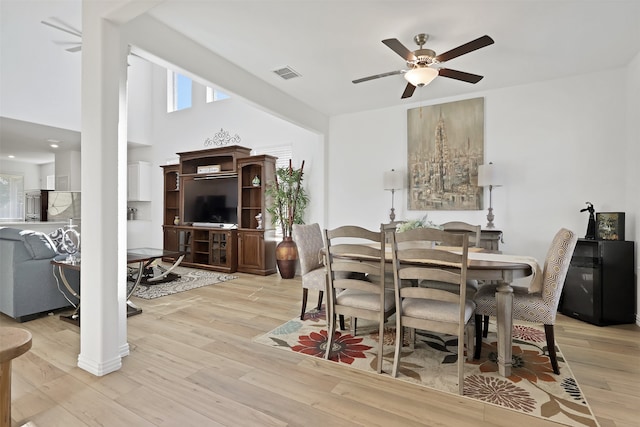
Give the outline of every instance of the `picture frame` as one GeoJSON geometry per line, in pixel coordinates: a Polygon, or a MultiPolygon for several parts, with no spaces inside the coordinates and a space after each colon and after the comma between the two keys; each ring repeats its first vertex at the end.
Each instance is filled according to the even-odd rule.
{"type": "Polygon", "coordinates": [[[197,168],[197,172],[198,174],[209,173],[217,173],[221,172],[221,165],[207,165],[205,166],[198,166],[197,168]]]}
{"type": "Polygon", "coordinates": [[[598,212],[596,215],[596,238],[599,240],[625,240],[625,212],[598,212]]]}

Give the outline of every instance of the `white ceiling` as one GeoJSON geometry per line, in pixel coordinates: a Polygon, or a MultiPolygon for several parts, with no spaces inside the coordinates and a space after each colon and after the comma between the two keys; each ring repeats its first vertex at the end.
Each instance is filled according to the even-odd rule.
{"type": "MultiPolygon", "coordinates": [[[[251,1],[236,0],[216,1],[166,0],[147,13],[155,18],[322,113],[332,115],[438,99],[626,66],[640,51],[640,0],[635,0],[513,0],[491,1],[473,0],[399,1],[322,0],[275,1],[271,0],[251,1]],[[495,39],[495,44],[453,59],[444,67],[486,76],[476,85],[440,77],[426,87],[417,89],[412,98],[400,100],[406,82],[400,74],[354,85],[352,79],[406,68],[404,60],[380,41],[387,38],[396,38],[411,50],[417,49],[412,37],[421,32],[429,34],[430,38],[425,46],[439,54],[486,34],[495,39]],[[289,65],[303,77],[284,81],[271,71],[289,65]]],[[[40,21],[53,16],[79,29],[77,2],[60,2],[60,10],[53,15],[41,16],[36,6],[32,16],[17,27],[22,34],[1,34],[18,42],[25,37],[41,37],[39,49],[65,49],[52,41],[75,41],[74,37],[43,26],[40,21]]],[[[8,147],[2,120],[2,156],[8,147]]]]}

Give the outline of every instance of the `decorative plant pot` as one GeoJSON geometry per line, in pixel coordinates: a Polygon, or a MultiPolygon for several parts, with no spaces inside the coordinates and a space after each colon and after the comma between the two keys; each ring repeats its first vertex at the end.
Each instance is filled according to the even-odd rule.
{"type": "Polygon", "coordinates": [[[295,275],[298,256],[297,246],[291,237],[285,237],[276,247],[275,253],[277,266],[280,274],[283,279],[292,279],[295,275]]]}

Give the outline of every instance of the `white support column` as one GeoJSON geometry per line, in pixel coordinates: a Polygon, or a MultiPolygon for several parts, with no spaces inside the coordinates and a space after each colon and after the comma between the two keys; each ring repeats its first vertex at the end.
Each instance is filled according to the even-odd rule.
{"type": "Polygon", "coordinates": [[[126,210],[126,67],[127,52],[126,45],[121,41],[119,28],[103,17],[113,8],[113,3],[83,0],[82,90],[82,126],[81,147],[82,169],[82,221],[81,318],[81,338],[78,366],[95,375],[104,375],[121,368],[121,356],[128,354],[128,346],[126,342],[126,210]]]}

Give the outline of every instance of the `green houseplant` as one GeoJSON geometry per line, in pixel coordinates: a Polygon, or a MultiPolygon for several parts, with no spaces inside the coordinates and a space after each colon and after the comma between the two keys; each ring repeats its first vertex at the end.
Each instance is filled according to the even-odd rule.
{"type": "Polygon", "coordinates": [[[309,198],[302,184],[303,180],[304,160],[299,168],[294,168],[290,160],[289,166],[276,168],[275,180],[268,184],[266,193],[270,200],[270,204],[267,208],[271,218],[272,225],[279,226],[282,232],[283,240],[276,248],[276,261],[282,278],[293,278],[295,274],[295,268],[298,255],[296,246],[292,239],[292,232],[293,224],[303,224],[304,212],[309,201],[309,198]]]}

